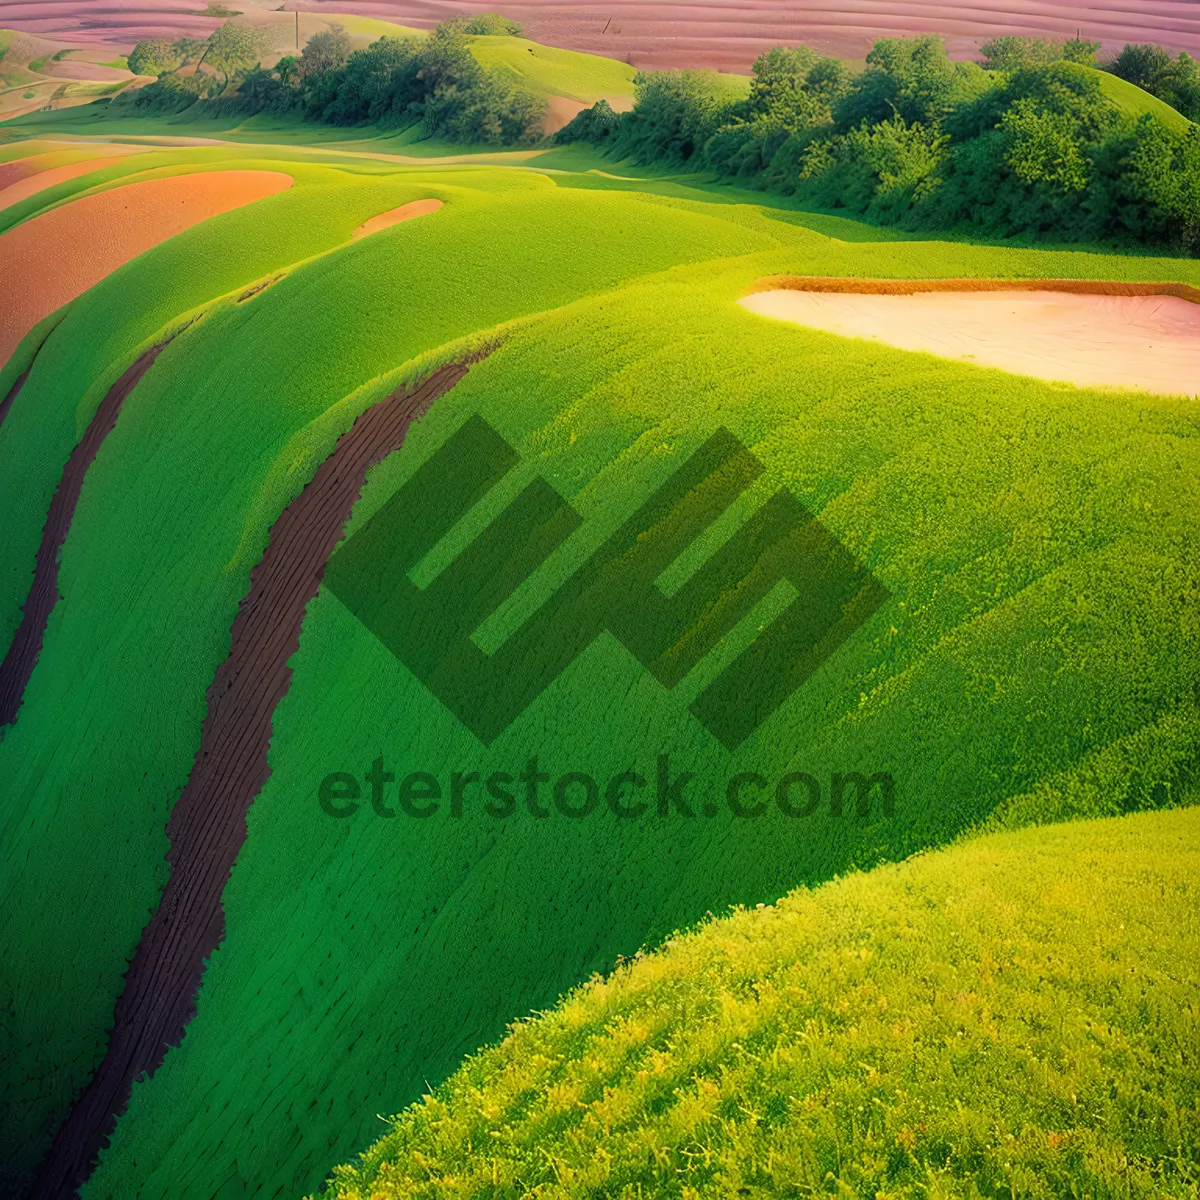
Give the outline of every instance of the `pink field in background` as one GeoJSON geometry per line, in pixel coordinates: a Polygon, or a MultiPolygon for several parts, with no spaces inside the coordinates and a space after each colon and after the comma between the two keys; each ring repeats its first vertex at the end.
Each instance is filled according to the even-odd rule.
{"type": "MultiPolygon", "coordinates": [[[[1193,0],[1098,0],[1085,4],[1054,0],[963,0],[814,0],[802,4],[773,0],[539,0],[286,0],[282,7],[336,18],[337,13],[353,13],[425,28],[456,12],[498,10],[523,22],[528,36],[548,44],[608,55],[644,67],[714,66],[724,70],[745,71],[759,53],[775,45],[804,41],[830,53],[853,58],[863,56],[877,37],[932,32],[944,34],[953,58],[973,57],[982,41],[999,34],[1045,34],[1060,38],[1073,37],[1078,29],[1113,50],[1128,41],[1158,43],[1200,55],[1200,5],[1193,0]]],[[[80,43],[93,42],[127,46],[144,37],[205,36],[221,21],[197,16],[198,0],[27,0],[0,4],[0,28],[14,28],[80,43]]],[[[235,9],[280,8],[278,0],[238,0],[235,9]]]]}

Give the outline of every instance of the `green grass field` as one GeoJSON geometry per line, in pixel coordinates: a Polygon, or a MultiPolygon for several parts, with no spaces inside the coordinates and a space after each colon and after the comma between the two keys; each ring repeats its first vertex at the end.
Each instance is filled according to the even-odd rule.
{"type": "Polygon", "coordinates": [[[519,78],[520,82],[539,95],[559,95],[582,102],[593,102],[602,97],[632,97],[635,68],[612,59],[542,45],[523,38],[507,36],[475,36],[470,41],[472,55],[483,65],[502,68],[519,78]]]}
{"type": "Polygon", "coordinates": [[[469,1059],[447,1083],[402,1115],[359,1164],[339,1170],[327,1196],[341,1200],[435,1197],[796,1195],[1191,1197],[1200,1186],[1196,995],[1200,937],[1200,808],[990,836],[786,897],[773,906],[713,921],[575,991],[547,1015],[519,1024],[500,1045],[469,1059]]]}
{"type": "MultiPolygon", "coordinates": [[[[521,464],[470,518],[477,530],[537,476],[552,483],[584,522],[479,635],[495,645],[717,427],[729,428],[766,468],[736,511],[743,519],[777,489],[789,490],[884,583],[891,597],[842,649],[735,751],[725,750],[688,712],[689,701],[779,608],[773,592],[679,688],[667,692],[610,636],[601,636],[486,749],[323,588],[307,613],[290,689],[275,713],[268,782],[248,814],[248,839],[224,894],[227,936],[211,959],[185,1039],[135,1091],[84,1198],[302,1195],[385,1132],[377,1114],[403,1110],[509,1025],[616,963],[731,905],[753,905],[994,827],[1113,815],[1186,800],[1200,746],[1199,444],[1193,399],[1075,389],[770,322],[735,304],[756,279],[773,274],[1200,281],[1197,261],[909,238],[690,179],[658,178],[569,149],[405,164],[406,144],[332,129],[307,148],[302,127],[245,122],[234,145],[161,147],[3,210],[0,228],[126,179],[238,166],[294,175],[292,190],[205,222],[129,263],[35,331],[0,372],[0,396],[46,340],[0,432],[0,650],[12,639],[61,467],[109,387],[139,352],[190,320],[130,397],[89,472],[61,559],[61,593],[17,723],[0,735],[0,776],[17,802],[0,809],[0,1029],[0,1191],[19,1192],[103,1051],[124,968],[164,883],[165,820],[193,765],[210,682],[271,525],[359,413],[400,384],[488,342],[498,347],[414,427],[403,448],[373,470],[351,523],[353,533],[472,415],[481,415],[521,454],[521,464]],[[828,796],[811,816],[549,819],[486,816],[470,792],[463,817],[331,819],[318,806],[319,782],[333,771],[362,775],[379,755],[394,774],[515,771],[535,754],[546,773],[655,774],[660,753],[705,798],[738,772],[892,773],[896,811],[836,816],[828,796]],[[442,210],[352,243],[365,218],[426,195],[444,200],[442,210]],[[242,304],[248,284],[279,277],[242,304]]],[[[988,862],[1035,908],[1064,857],[1087,878],[1087,835],[1125,858],[1148,937],[1144,970],[1167,981],[1169,913],[1188,912],[1183,859],[1161,858],[1163,912],[1150,911],[1149,860],[1195,826],[1164,816],[978,842],[787,901],[836,972],[805,1003],[822,1004],[844,980],[852,1005],[909,996],[927,965],[993,920],[1029,939],[1002,954],[1041,953],[1048,931],[1028,929],[986,889],[988,862]],[[923,936],[907,969],[853,964],[879,912],[882,939],[917,921],[923,936]],[[897,908],[909,876],[936,896],[961,896],[961,925],[897,908]],[[839,904],[860,914],[850,932],[835,920],[839,904]]],[[[990,1099],[955,1115],[947,1073],[961,1066],[995,1079],[1020,1058],[1021,1037],[999,1038],[991,1065],[934,1053],[925,1132],[880,1018],[861,1027],[878,1084],[851,1061],[846,1018],[827,1058],[779,1070],[834,1070],[828,1087],[877,1115],[845,1130],[809,1111],[777,1151],[799,1173],[845,1142],[846,1187],[973,1161],[936,1149],[961,1134],[986,1139],[1000,1117],[990,1099]]],[[[1055,1155],[1019,1125],[1070,1135],[1059,1155],[1093,1170],[1118,1142],[1145,1158],[1136,1135],[1094,1133],[1103,1112],[1123,1119],[1140,1099],[1179,1099],[1177,1180],[1194,1157],[1194,1098],[1166,1062],[1157,1092],[1149,1077],[1078,1122],[1050,1080],[1002,1114],[1017,1123],[1012,1162],[1030,1179],[1055,1155]]],[[[713,927],[562,1009],[634,1011],[678,963],[698,963],[725,927],[747,932],[742,972],[771,973],[801,942],[752,942],[770,912],[713,927]]],[[[771,1123],[744,1131],[713,1086],[641,1123],[677,1166],[686,1112],[712,1124],[714,1162],[776,1152],[771,1123]]],[[[431,1108],[408,1117],[370,1161],[420,1154],[459,1154],[460,1126],[426,1127],[431,1108]]],[[[503,1171],[525,1172],[523,1131],[573,1142],[558,1162],[606,1161],[534,1108],[514,1116],[503,1171]]],[[[902,1044],[961,1016],[977,1049],[989,1033],[982,1007],[944,996],[906,1024],[902,1044]]],[[[29,117],[9,128],[45,139],[100,132],[94,113],[29,117]]],[[[1079,924],[1077,974],[1056,973],[1052,987],[1090,997],[1095,943],[1079,924]]],[[[1100,929],[1124,892],[1081,912],[1082,882],[1061,903],[1100,929]]],[[[510,1042],[467,1067],[472,1089],[515,1052],[510,1042]]],[[[613,1147],[615,1179],[634,1184],[633,1133],[613,1147]]],[[[695,979],[696,1001],[716,1012],[728,975],[695,979]]],[[[729,1047],[712,1053],[714,1072],[758,1069],[729,1047]]],[[[1156,1054],[1174,1027],[1153,1025],[1129,1054],[1156,1054]]],[[[573,61],[552,94],[601,82],[573,61]]],[[[745,1020],[770,1033],[778,1017],[745,996],[745,1020]]],[[[612,1061],[613,1084],[636,1089],[635,1057],[612,1061]]],[[[1122,1030],[1134,1003],[1122,992],[1105,1011],[1122,1030]]],[[[559,1015],[516,1036],[564,1037],[559,1015]]],[[[708,1044],[696,1041],[673,1067],[687,1076],[708,1044]]],[[[1097,1052],[1070,1066],[1097,1088],[1097,1052]]],[[[161,121],[142,130],[203,135],[205,128],[161,121]]],[[[0,159],[49,147],[34,140],[0,148],[0,159]]],[[[701,542],[676,567],[684,575],[712,548],[701,542]]],[[[1003,982],[1005,1003],[1026,995],[1020,974],[1003,982]]]]}
{"type": "Polygon", "coordinates": [[[1169,104],[1141,88],[1106,71],[1099,71],[1102,92],[1125,114],[1136,119],[1144,114],[1151,114],[1173,131],[1183,132],[1191,128],[1192,123],[1169,104]]]}

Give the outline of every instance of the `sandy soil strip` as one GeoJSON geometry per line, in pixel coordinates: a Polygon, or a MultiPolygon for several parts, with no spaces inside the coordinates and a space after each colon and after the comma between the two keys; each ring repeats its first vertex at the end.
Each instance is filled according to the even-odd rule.
{"type": "MultiPolygon", "coordinates": [[[[149,369],[168,342],[164,341],[141,355],[109,390],[64,467],[60,483],[52,499],[35,562],[34,579],[22,610],[22,619],[0,669],[0,727],[16,720],[25,689],[39,655],[48,618],[60,598],[58,590],[58,555],[69,529],[86,474],[104,439],[113,428],[125,399],[149,369]]],[[[28,373],[28,369],[17,381],[5,402],[8,406],[28,373]]]]}
{"type": "Polygon", "coordinates": [[[425,198],[412,201],[372,217],[356,228],[351,235],[355,239],[369,235],[403,221],[435,212],[443,206],[443,201],[436,198],[425,198]]]}
{"type": "Polygon", "coordinates": [[[37,173],[38,169],[36,163],[37,155],[24,158],[14,159],[0,164],[0,196],[4,190],[19,181],[37,173]]]}
{"type": "Polygon", "coordinates": [[[1134,388],[1165,394],[1200,395],[1200,292],[1186,285],[1116,284],[1082,281],[885,281],[791,280],[789,286],[757,291],[738,301],[752,312],[843,336],[877,341],[906,350],[919,351],[1028,376],[1086,386],[1134,388]]]}
{"type": "Polygon", "coordinates": [[[48,188],[92,172],[101,170],[122,162],[125,155],[110,157],[100,157],[82,160],[30,174],[10,184],[0,191],[0,211],[48,188]]]}
{"type": "Polygon", "coordinates": [[[78,199],[31,218],[0,235],[0,362],[5,362],[22,339],[34,325],[126,263],[157,244],[203,220],[292,187],[291,175],[265,170],[227,170],[175,176],[137,182],[78,199]]]}
{"type": "Polygon", "coordinates": [[[71,1194],[87,1174],[101,1146],[127,1102],[133,1080],[144,1071],[153,1075],[169,1047],[178,1044],[193,1013],[205,961],[224,938],[223,890],[246,834],[246,813],[269,776],[267,756],[275,707],[291,686],[288,660],[298,647],[303,618],[364,483],[366,471],[402,445],[411,422],[467,374],[468,362],[444,365],[415,387],[402,387],[360,415],[297,498],[288,505],[272,526],[264,556],[251,572],[249,590],[233,623],[231,653],[218,669],[207,694],[208,709],[192,771],[168,821],[170,875],[159,904],[140,941],[115,1008],[114,1024],[105,1058],[58,1133],[32,1195],[37,1200],[55,1200],[71,1194]]]}

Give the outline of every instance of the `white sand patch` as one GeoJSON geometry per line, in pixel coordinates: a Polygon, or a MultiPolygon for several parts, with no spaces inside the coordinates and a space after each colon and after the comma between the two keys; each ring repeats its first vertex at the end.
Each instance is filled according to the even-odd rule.
{"type": "Polygon", "coordinates": [[[1050,291],[928,292],[906,295],[818,292],[779,289],[744,296],[738,303],[753,312],[847,337],[873,340],[905,350],[919,351],[1038,378],[1092,386],[1135,388],[1164,394],[1200,394],[1200,305],[1172,296],[1117,296],[1050,291]]]}

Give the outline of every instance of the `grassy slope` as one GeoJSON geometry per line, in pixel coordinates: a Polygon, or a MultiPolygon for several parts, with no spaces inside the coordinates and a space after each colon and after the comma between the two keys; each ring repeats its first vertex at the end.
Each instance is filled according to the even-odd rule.
{"type": "Polygon", "coordinates": [[[1193,124],[1172,106],[1141,88],[1106,71],[1097,71],[1101,79],[1101,91],[1124,113],[1135,119],[1147,113],[1156,117],[1169,128],[1177,132],[1185,132],[1193,124]]]}
{"type": "MultiPolygon", "coordinates": [[[[373,376],[449,339],[672,263],[769,245],[741,228],[619,198],[559,192],[545,177],[500,173],[464,180],[450,170],[427,182],[417,176],[349,181],[374,190],[374,213],[430,191],[451,201],[435,220],[410,223],[302,267],[242,307],[228,303],[170,348],[130,402],[89,477],[70,539],[83,557],[64,551],[61,586],[73,603],[57,610],[19,723],[0,743],[0,758],[19,795],[31,787],[43,802],[7,814],[0,837],[12,853],[22,846],[23,867],[6,880],[0,934],[7,963],[25,964],[5,981],[15,994],[10,1043],[23,1047],[5,1066],[8,1127],[36,1154],[76,1080],[95,1061],[122,967],[161,884],[162,820],[194,757],[207,684],[228,643],[228,628],[271,521],[353,417],[351,404],[328,420],[315,420],[373,376]],[[86,780],[96,819],[53,834],[60,801],[86,780]],[[50,891],[86,920],[43,928],[31,906],[50,891]],[[629,234],[617,248],[596,242],[593,228],[609,219],[629,234]],[[52,1064],[66,1086],[51,1096],[34,1084],[52,1064]],[[107,861],[93,854],[96,836],[114,839],[114,856],[107,861]],[[146,756],[128,746],[130,728],[141,729],[146,756]],[[115,870],[124,883],[115,897],[103,883],[115,870]],[[85,687],[77,677],[81,651],[90,663],[85,687]],[[314,346],[338,349],[311,360],[314,346]],[[206,579],[199,594],[186,581],[206,579]],[[131,478],[125,463],[143,464],[131,478]]],[[[57,470],[107,385],[152,332],[205,297],[182,290],[175,276],[216,260],[244,274],[248,257],[217,221],[136,261],[77,303],[51,339],[0,433],[6,465],[4,502],[14,535],[5,544],[5,625],[11,632],[57,470]],[[111,298],[143,295],[149,308],[127,311],[111,298]]],[[[241,213],[241,229],[275,243],[295,221],[293,244],[336,216],[344,236],[367,215],[352,188],[339,206],[337,192],[323,197],[334,212],[241,213]]]]}
{"type": "Polygon", "coordinates": [[[327,18],[330,24],[339,24],[351,35],[357,37],[368,37],[374,39],[385,37],[401,38],[424,37],[428,35],[428,31],[420,28],[403,25],[379,19],[358,15],[338,13],[327,18]]]}
{"type": "MultiPolygon", "coordinates": [[[[331,768],[361,770],[379,748],[425,766],[477,754],[326,595],[313,608],[292,700],[277,725],[274,780],[254,810],[237,917],[217,961],[225,982],[202,997],[202,1022],[136,1103],[177,1115],[182,1125],[148,1146],[148,1124],[125,1121],[95,1194],[171,1191],[183,1171],[211,1184],[235,1168],[211,1151],[220,1131],[247,1126],[242,1070],[282,1101],[254,1114],[235,1176],[300,1188],[375,1132],[367,1113],[414,1095],[512,1016],[718,903],[767,897],[851,863],[942,838],[1018,790],[1035,794],[1035,809],[1139,802],[1195,740],[1186,712],[1172,708],[1195,669],[1192,626],[1179,662],[1165,661],[1192,584],[1178,566],[1195,547],[1181,516],[1197,497],[1157,481],[1196,478],[1193,434],[1179,405],[1155,399],[1113,411],[1112,399],[1002,377],[762,324],[728,303],[751,277],[778,270],[913,274],[1070,274],[1173,278],[1195,272],[1166,260],[982,250],[939,244],[843,245],[729,205],[706,209],[740,225],[714,224],[681,206],[671,227],[650,229],[696,258],[761,250],[754,262],[702,271],[563,312],[525,332],[427,424],[426,442],[478,405],[567,492],[615,455],[614,480],[640,470],[657,431],[675,448],[696,432],[696,401],[717,389],[742,399],[721,417],[754,443],[776,428],[777,475],[845,519],[851,539],[896,507],[873,551],[913,593],[901,629],[910,658],[876,638],[818,697],[818,715],[789,711],[780,753],[850,754],[871,768],[898,746],[911,795],[940,797],[881,829],[821,829],[802,839],[708,827],[662,846],[662,832],[437,830],[416,836],[387,827],[330,830],[313,803],[314,781],[331,768]],[[376,1044],[349,1046],[323,1005],[333,976],[357,981],[339,1017],[379,1030],[376,1044]],[[1074,729],[1104,660],[1125,706],[1074,729]],[[964,469],[979,445],[956,432],[986,412],[1001,449],[964,469]],[[333,667],[350,646],[360,675],[397,690],[373,698],[333,667]],[[494,968],[493,979],[461,981],[458,936],[494,968]],[[567,894],[544,861],[596,858],[567,894]],[[977,771],[952,755],[982,719],[987,735],[977,771]],[[1167,592],[1153,625],[1124,591],[1155,586],[1167,592]],[[502,909],[515,876],[539,881],[526,910],[502,909]],[[1061,461],[1023,431],[1041,426],[1049,409],[1061,461]],[[293,1005],[307,1013],[281,1046],[278,1014],[293,1005]],[[316,1119],[305,1111],[315,1089],[339,1098],[316,1119]],[[432,943],[393,931],[432,919],[432,943]],[[940,590],[919,579],[928,560],[942,567],[940,590]],[[984,685],[1015,691],[994,713],[984,685]],[[510,930],[532,921],[532,945],[517,947],[510,930]],[[1048,714],[1041,728],[1018,724],[1034,704],[1048,714]],[[859,679],[874,704],[854,718],[859,679]],[[413,745],[404,731],[415,721],[432,732],[413,745]],[[1077,796],[1084,767],[1102,786],[1077,796]],[[906,529],[914,511],[929,515],[931,528],[906,529]],[[949,717],[931,748],[925,724],[949,717]],[[953,497],[953,526],[932,528],[953,497]],[[133,1161],[162,1163],[148,1183],[133,1161]],[[1107,501],[1091,511],[1095,475],[1107,501]],[[1075,592],[1101,614],[1070,608],[1075,592]],[[1008,579],[1006,537],[1020,570],[1008,579]],[[977,708],[953,712],[965,691],[977,708]],[[329,929],[326,896],[340,898],[329,929]]],[[[136,345],[190,305],[334,242],[358,221],[422,188],[515,188],[507,246],[486,245],[497,214],[481,212],[477,254],[443,278],[444,226],[414,224],[388,236],[404,257],[347,248],[343,301],[326,295],[326,264],[211,318],[163,357],[174,378],[139,390],[142,427],[124,421],[89,484],[64,564],[74,611],[56,612],[37,682],[42,707],[0,745],[0,760],[29,763],[17,784],[37,799],[6,826],[42,890],[67,888],[62,907],[83,917],[36,931],[50,980],[19,984],[22,1005],[59,990],[66,1057],[86,1065],[119,962],[154,896],[163,815],[190,762],[205,687],[268,520],[298,484],[292,458],[307,466],[347,416],[306,424],[357,382],[464,331],[564,300],[550,243],[573,212],[591,233],[596,270],[630,229],[622,196],[542,200],[546,181],[502,172],[363,178],[386,167],[359,163],[271,223],[247,214],[226,240],[183,235],[78,303],[0,436],[26,411],[19,447],[11,564],[29,558],[63,450],[136,345]],[[399,281],[418,298],[388,311],[403,337],[389,341],[357,299],[364,286],[388,305],[399,281]],[[83,791],[105,800],[72,831],[47,836],[58,804],[83,791]],[[91,947],[100,981],[82,1021],[74,1007],[88,963],[68,960],[102,928],[111,944],[91,947]],[[295,410],[262,408],[263,379],[284,379],[308,398],[295,410]],[[105,895],[109,877],[131,880],[118,913],[69,900],[105,895]],[[529,296],[526,307],[488,306],[498,277],[529,296]],[[170,502],[185,476],[202,522],[170,502]],[[128,728],[154,729],[162,743],[129,751],[128,728]],[[332,320],[341,352],[315,364],[304,352],[329,343],[332,320]],[[129,493],[124,460],[157,464],[129,493]],[[93,861],[96,837],[114,840],[118,862],[93,861]],[[546,269],[529,275],[527,220],[546,269]],[[467,295],[480,304],[464,323],[445,317],[467,295]],[[179,611],[176,597],[197,577],[206,582],[179,611]],[[128,294],[148,297],[145,311],[110,302],[128,294]],[[80,689],[76,663],[94,663],[80,689]]],[[[664,744],[718,772],[697,732],[609,647],[562,685],[600,732],[583,734],[543,708],[499,756],[557,741],[563,764],[608,762],[613,743],[645,755],[664,744]],[[628,693],[643,704],[638,718],[618,715],[628,693]],[[606,680],[598,699],[587,672],[606,680]]],[[[379,474],[376,496],[413,464],[413,450],[379,474]]],[[[178,162],[220,162],[227,149],[179,154],[178,162]]],[[[17,910],[8,930],[31,927],[17,910]]]]}
{"type": "Polygon", "coordinates": [[[484,65],[503,67],[518,76],[523,84],[540,95],[558,95],[583,102],[593,102],[603,96],[632,96],[635,69],[627,64],[608,58],[545,46],[523,38],[504,36],[478,36],[471,39],[471,49],[475,58],[484,65]]]}
{"type": "MultiPolygon", "coordinates": [[[[691,267],[574,304],[521,327],[418,427],[407,447],[376,472],[355,518],[360,522],[469,411],[482,411],[528,459],[589,517],[585,539],[598,539],[683,451],[719,420],[757,448],[775,485],[788,484],[879,571],[895,600],[735,756],[724,753],[685,713],[693,682],[668,696],[607,639],[594,646],[489,750],[484,752],[326,592],[310,608],[290,693],[276,715],[271,778],[249,816],[250,837],[225,896],[230,934],[214,957],[188,1036],[150,1083],[139,1087],[87,1196],[170,1196],[184,1177],[201,1192],[257,1186],[294,1192],[314,1185],[321,1149],[363,1145],[388,1097],[414,1097],[515,1014],[547,1004],[577,980],[725,903],[768,901],[796,885],[954,837],[1012,795],[1051,780],[1060,808],[1140,806],[1197,748],[1197,721],[1191,697],[1200,662],[1193,573],[1198,446],[1188,404],[1147,397],[1123,399],[1030,381],[761,321],[731,303],[753,277],[775,271],[1008,275],[1179,272],[1180,264],[933,244],[844,245],[736,207],[711,210],[748,235],[771,231],[786,245],[734,261],[691,267]],[[534,752],[548,771],[583,770],[602,778],[630,765],[651,776],[659,750],[698,775],[702,796],[738,769],[892,770],[900,797],[895,819],[859,823],[821,814],[795,828],[768,821],[486,820],[329,820],[314,802],[318,780],[334,769],[361,773],[381,752],[393,772],[516,769],[534,752]],[[1099,799],[1071,789],[1087,770],[1104,777],[1099,799]]],[[[232,337],[214,328],[189,378],[229,362],[211,386],[250,398],[259,386],[232,337]]],[[[406,290],[452,247],[431,221],[400,267],[406,290]]],[[[159,494],[124,512],[98,502],[82,545],[101,546],[159,494]]],[[[186,399],[166,377],[143,397],[146,408],[174,409],[186,399]]],[[[96,620],[114,601],[106,596],[74,638],[113,639],[96,620]]],[[[630,231],[600,208],[592,230],[630,231]]],[[[123,584],[137,594],[155,585],[145,569],[123,584]]],[[[693,206],[655,202],[654,208],[701,219],[693,206]]],[[[253,346],[273,343],[264,308],[253,346]]],[[[187,544],[165,513],[161,538],[187,544]]],[[[175,482],[186,457],[163,465],[175,482]]]]}
{"type": "Polygon", "coordinates": [[[1195,1069],[1200,939],[1200,808],[1000,835],[791,895],[764,911],[744,911],[709,924],[575,992],[547,1015],[517,1026],[503,1043],[469,1060],[444,1086],[402,1115],[359,1165],[338,1170],[330,1200],[416,1200],[423,1197],[790,1195],[1189,1197],[1200,1187],[1200,1108],[1195,1069]]]}

